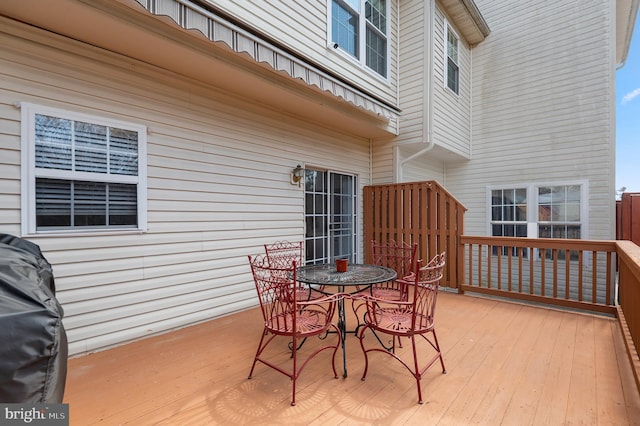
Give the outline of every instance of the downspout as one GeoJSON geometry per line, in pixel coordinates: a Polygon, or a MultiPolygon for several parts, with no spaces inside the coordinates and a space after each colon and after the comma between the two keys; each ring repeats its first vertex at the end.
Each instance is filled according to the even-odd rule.
{"type": "Polygon", "coordinates": [[[397,175],[396,182],[402,182],[404,165],[414,159],[424,155],[434,148],[435,144],[433,140],[432,123],[433,125],[433,77],[434,71],[433,67],[434,61],[434,47],[433,43],[434,37],[433,33],[435,29],[435,0],[429,1],[428,16],[425,16],[425,22],[429,22],[426,40],[427,48],[430,54],[426,56],[426,60],[424,65],[426,81],[422,89],[426,92],[426,104],[423,110],[423,125],[426,125],[426,131],[423,130],[423,141],[415,143],[426,144],[424,148],[404,159],[400,159],[400,144],[396,145],[395,150],[395,155],[398,160],[397,175]]]}

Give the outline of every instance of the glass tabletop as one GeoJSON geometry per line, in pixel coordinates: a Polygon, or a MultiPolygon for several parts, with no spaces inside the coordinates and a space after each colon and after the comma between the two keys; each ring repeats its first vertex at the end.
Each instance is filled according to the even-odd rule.
{"type": "Polygon", "coordinates": [[[394,280],[397,275],[393,269],[381,266],[369,264],[349,264],[346,272],[337,272],[335,263],[329,264],[320,264],[304,266],[297,268],[297,281],[310,284],[344,286],[369,285],[394,280]]]}

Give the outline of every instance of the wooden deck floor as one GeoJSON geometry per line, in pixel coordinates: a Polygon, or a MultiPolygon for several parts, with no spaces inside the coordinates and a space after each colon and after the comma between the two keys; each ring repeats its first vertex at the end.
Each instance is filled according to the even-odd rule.
{"type": "MultiPolygon", "coordinates": [[[[441,293],[437,310],[437,329],[448,372],[444,376],[436,363],[423,379],[424,405],[418,405],[414,379],[396,361],[382,354],[374,354],[366,382],[360,380],[365,361],[354,335],[348,335],[347,346],[349,377],[334,380],[327,352],[312,361],[299,379],[296,406],[290,407],[290,379],[259,363],[251,381],[247,378],[261,330],[260,312],[255,309],[105,351],[70,360],[65,400],[70,406],[71,425],[116,424],[147,425],[240,425],[244,424],[365,425],[468,425],[562,425],[566,424],[603,425],[640,424],[640,400],[616,319],[535,307],[464,295],[441,293]]],[[[286,355],[286,345],[283,341],[281,354],[286,355]]]]}

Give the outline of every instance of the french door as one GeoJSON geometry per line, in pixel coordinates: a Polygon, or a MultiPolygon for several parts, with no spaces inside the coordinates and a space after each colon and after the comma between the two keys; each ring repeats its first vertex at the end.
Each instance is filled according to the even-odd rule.
{"type": "Polygon", "coordinates": [[[346,258],[351,263],[356,263],[357,234],[356,230],[357,218],[357,180],[355,176],[328,171],[305,169],[305,219],[306,227],[305,238],[306,258],[307,264],[326,263],[332,262],[337,258],[346,258]]]}

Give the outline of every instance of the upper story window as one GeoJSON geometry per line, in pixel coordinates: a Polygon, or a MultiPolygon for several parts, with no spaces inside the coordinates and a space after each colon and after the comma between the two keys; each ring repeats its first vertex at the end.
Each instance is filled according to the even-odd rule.
{"type": "Polygon", "coordinates": [[[23,234],[31,234],[50,231],[56,232],[107,229],[131,229],[142,230],[146,228],[146,127],[97,117],[29,104],[22,104],[23,166],[23,234]]]}
{"type": "Polygon", "coordinates": [[[387,0],[331,0],[331,29],[330,33],[331,39],[331,44],[347,53],[372,70],[383,77],[387,78],[388,59],[388,28],[387,24],[388,8],[387,0]]]}
{"type": "Polygon", "coordinates": [[[446,54],[447,58],[446,63],[446,86],[454,92],[454,93],[459,94],[459,38],[450,26],[445,24],[446,32],[446,54]]]}

